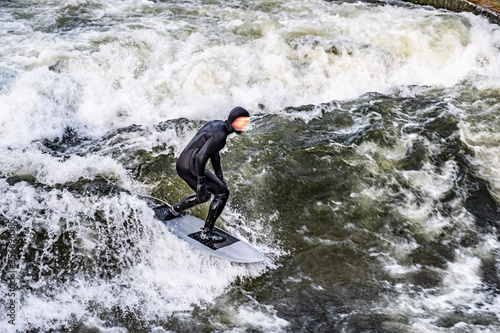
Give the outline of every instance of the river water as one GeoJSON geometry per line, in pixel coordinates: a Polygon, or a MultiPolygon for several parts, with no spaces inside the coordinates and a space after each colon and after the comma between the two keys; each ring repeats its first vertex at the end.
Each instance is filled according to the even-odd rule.
{"type": "MultiPolygon", "coordinates": [[[[396,2],[339,2],[315,0],[196,0],[162,1],[128,0],[18,0],[0,2],[0,174],[1,332],[499,332],[500,326],[500,27],[469,13],[459,14],[396,2]],[[200,253],[167,231],[153,216],[150,197],[174,203],[191,192],[175,173],[176,157],[205,120],[222,119],[238,104],[253,113],[252,128],[243,135],[231,137],[221,159],[232,196],[217,225],[250,242],[268,257],[265,263],[250,265],[233,264],[200,253]]],[[[208,208],[204,205],[190,211],[203,219],[208,208]]]]}

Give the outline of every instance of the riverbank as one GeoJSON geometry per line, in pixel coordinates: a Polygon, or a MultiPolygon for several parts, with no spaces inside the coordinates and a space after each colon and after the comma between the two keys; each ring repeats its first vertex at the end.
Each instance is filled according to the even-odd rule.
{"type": "Polygon", "coordinates": [[[457,12],[467,11],[478,15],[482,15],[488,18],[493,22],[500,24],[500,1],[496,0],[427,0],[406,0],[406,1],[417,4],[424,5],[428,5],[432,6],[436,8],[441,8],[457,12]]]}

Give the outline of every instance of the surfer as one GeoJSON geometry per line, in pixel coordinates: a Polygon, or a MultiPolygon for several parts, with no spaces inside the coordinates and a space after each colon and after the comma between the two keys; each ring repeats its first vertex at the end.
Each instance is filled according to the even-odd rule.
{"type": "Polygon", "coordinates": [[[179,157],[176,166],[177,173],[196,193],[187,197],[179,203],[171,207],[164,218],[169,220],[179,216],[182,212],[199,204],[206,202],[214,195],[200,238],[217,242],[223,242],[226,238],[213,230],[216,221],[222,212],[229,197],[229,191],[222,171],[219,152],[226,144],[227,137],[233,133],[241,134],[250,123],[248,111],[241,107],[236,107],[230,113],[226,121],[216,120],[210,121],[201,128],[183,151],[179,157]],[[214,174],[206,169],[206,163],[210,159],[214,174]]]}

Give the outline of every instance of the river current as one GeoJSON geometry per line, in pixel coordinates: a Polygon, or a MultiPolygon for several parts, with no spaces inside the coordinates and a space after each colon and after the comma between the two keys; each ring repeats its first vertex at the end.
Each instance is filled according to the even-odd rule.
{"type": "MultiPolygon", "coordinates": [[[[178,0],[20,0],[0,2],[0,332],[499,332],[500,324],[500,27],[470,13],[456,13],[394,1],[347,2],[312,0],[178,0]],[[200,126],[211,119],[224,119],[234,106],[243,106],[253,114],[252,128],[241,136],[233,135],[222,153],[222,163],[232,196],[217,225],[252,244],[268,257],[263,264],[237,265],[202,254],[172,234],[152,215],[151,201],[176,202],[192,192],[175,173],[176,158],[200,126]]],[[[204,219],[208,205],[201,205],[189,213],[204,219]]]]}

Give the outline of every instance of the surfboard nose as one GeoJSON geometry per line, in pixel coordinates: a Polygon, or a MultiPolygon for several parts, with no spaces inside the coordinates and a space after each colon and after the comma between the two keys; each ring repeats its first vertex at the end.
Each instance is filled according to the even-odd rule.
{"type": "Polygon", "coordinates": [[[252,247],[247,243],[240,241],[240,242],[233,244],[230,252],[224,253],[225,259],[229,260],[233,262],[242,263],[256,263],[265,261],[266,257],[262,253],[256,249],[252,247]]]}

